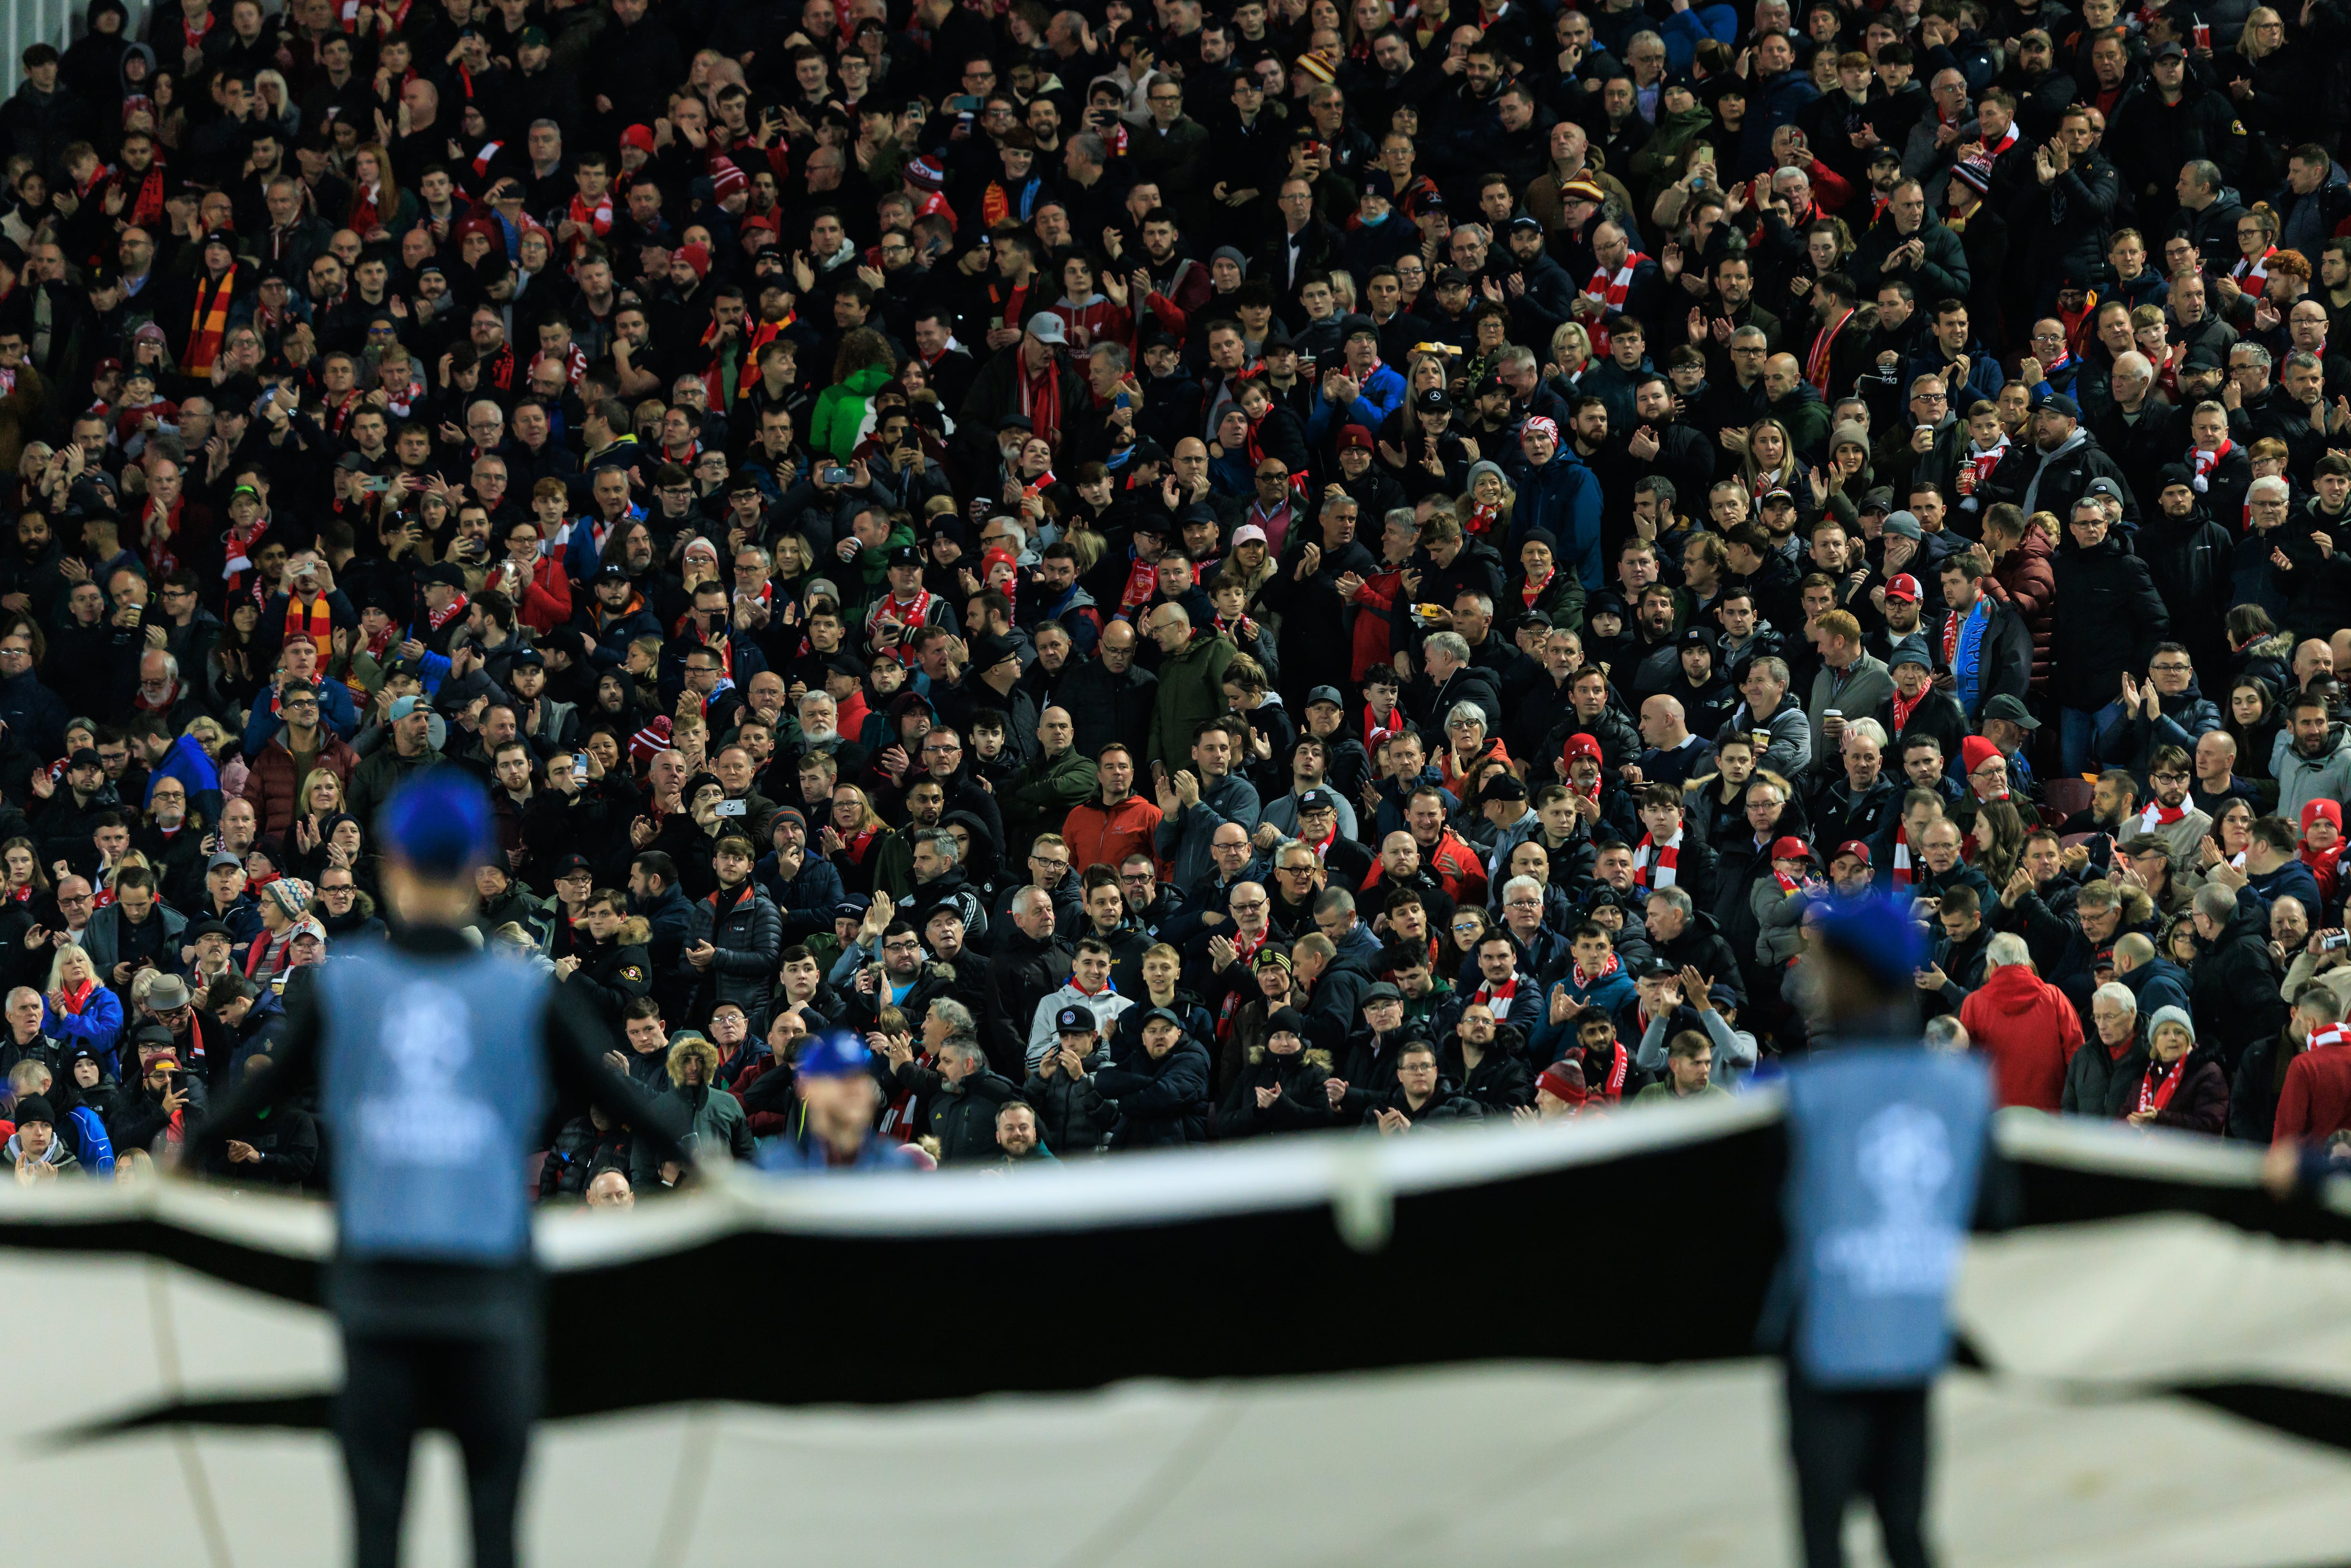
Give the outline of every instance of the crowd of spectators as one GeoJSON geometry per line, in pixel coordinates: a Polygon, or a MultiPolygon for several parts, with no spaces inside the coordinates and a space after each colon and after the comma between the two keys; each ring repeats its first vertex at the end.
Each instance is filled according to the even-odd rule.
{"type": "MultiPolygon", "coordinates": [[[[68,49],[32,46],[0,117],[0,1016],[19,1179],[164,1157],[232,1078],[266,1070],[289,985],[381,929],[373,810],[417,768],[471,768],[493,793],[503,858],[479,873],[479,938],[579,992],[609,1030],[609,1067],[675,1101],[700,1150],[822,1163],[844,1127],[947,1164],[1007,1164],[1320,1130],[1568,1116],[1740,1090],[1830,1040],[1805,949],[1811,912],[1871,887],[1907,896],[1935,938],[1916,989],[1928,1037],[1990,1058],[2006,1103],[2258,1141],[2327,1141],[2351,1129],[2342,809],[2351,788],[2351,238],[2344,1],[1754,3],[1321,0],[601,0],[92,1],[68,49]]],[[[559,1107],[538,1192],[611,1204],[682,1179],[599,1113],[559,1107]]],[[[328,1126],[293,1108],[213,1164],[248,1184],[318,1186],[328,1126]]]]}

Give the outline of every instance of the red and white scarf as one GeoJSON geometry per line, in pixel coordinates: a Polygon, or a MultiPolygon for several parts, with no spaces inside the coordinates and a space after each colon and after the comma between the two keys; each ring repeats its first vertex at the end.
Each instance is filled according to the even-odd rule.
{"type": "MultiPolygon", "coordinates": [[[[1649,259],[1643,252],[1629,251],[1621,267],[1611,276],[1604,267],[1596,268],[1584,292],[1601,298],[1606,311],[1621,312],[1626,301],[1630,281],[1638,265],[1649,259]]],[[[1587,332],[1594,358],[1604,357],[1608,353],[1611,333],[1604,319],[1590,323],[1587,332]]]]}
{"type": "Polygon", "coordinates": [[[2185,806],[2166,806],[2152,799],[2138,819],[2140,832],[2152,832],[2162,827],[2172,825],[2182,820],[2186,814],[2185,806]]]}
{"type": "Polygon", "coordinates": [[[901,601],[893,591],[877,601],[865,623],[869,638],[878,626],[885,612],[902,626],[900,641],[895,653],[901,664],[910,665],[913,662],[913,633],[924,626],[930,610],[939,601],[926,590],[918,589],[913,600],[901,601]]]}
{"type": "Polygon", "coordinates": [[[1608,960],[1596,974],[1588,974],[1579,962],[1572,964],[1572,984],[1573,990],[1587,991],[1593,987],[1619,973],[1622,967],[1621,956],[1612,951],[1608,960]]]}
{"type": "Polygon", "coordinates": [[[1792,895],[1801,890],[1802,883],[1774,868],[1773,876],[1784,897],[1792,895]]]}
{"type": "Polygon", "coordinates": [[[1991,479],[1993,472],[2009,449],[2009,437],[2003,433],[1990,450],[1977,451],[1971,445],[1964,460],[1968,468],[1973,473],[1973,488],[1980,491],[1991,479]]]}
{"type": "Polygon", "coordinates": [[[2259,292],[2265,284],[2268,265],[2277,254],[2277,246],[2270,246],[2259,258],[2241,258],[2232,270],[2231,277],[2247,292],[2259,292]]]}
{"type": "Polygon", "coordinates": [[[1916,696],[1906,698],[1897,685],[1891,695],[1891,710],[1895,722],[1893,732],[1897,737],[1906,729],[1909,718],[1919,704],[1925,699],[1928,687],[1922,687],[1916,696]]]}
{"type": "Polygon", "coordinates": [[[1914,867],[1906,835],[1898,832],[1895,838],[1891,877],[1894,886],[1906,888],[1913,884],[1915,878],[1914,867]]]}
{"type": "Polygon", "coordinates": [[[1628,1054],[1620,1040],[1611,1042],[1604,1050],[1612,1053],[1604,1071],[1595,1075],[1593,1070],[1592,1048],[1581,1048],[1588,1092],[1612,1100],[1620,1099],[1629,1067],[1628,1054]]]}
{"type": "Polygon", "coordinates": [[[580,194],[572,197],[567,214],[570,222],[588,233],[574,235],[570,242],[571,254],[575,256],[585,247],[590,238],[601,238],[611,232],[614,220],[614,206],[609,191],[591,209],[580,194]]]}
{"type": "Polygon", "coordinates": [[[437,632],[466,611],[469,603],[468,597],[461,591],[453,600],[449,605],[437,613],[428,611],[425,617],[429,629],[437,632]]]}
{"type": "Polygon", "coordinates": [[[1636,849],[1634,876],[1636,885],[1661,890],[1675,885],[1677,874],[1678,850],[1684,834],[1678,831],[1673,838],[1662,846],[1654,846],[1654,835],[1645,834],[1636,849]]]}
{"type": "Polygon", "coordinates": [[[1556,568],[1548,570],[1539,579],[1530,577],[1522,584],[1522,594],[1527,607],[1531,609],[1534,607],[1539,598],[1556,575],[1556,568]]]}
{"type": "Polygon", "coordinates": [[[1498,1018],[1506,1017],[1519,988],[1519,977],[1514,973],[1509,981],[1498,988],[1483,980],[1473,994],[1469,1005],[1487,1005],[1498,1018]]]}
{"type": "Polygon", "coordinates": [[[2220,463],[2234,450],[2233,442],[2224,438],[2217,449],[2208,453],[2199,448],[2192,448],[2189,455],[2193,471],[2192,487],[2197,494],[2209,493],[2210,477],[2220,463]]]}

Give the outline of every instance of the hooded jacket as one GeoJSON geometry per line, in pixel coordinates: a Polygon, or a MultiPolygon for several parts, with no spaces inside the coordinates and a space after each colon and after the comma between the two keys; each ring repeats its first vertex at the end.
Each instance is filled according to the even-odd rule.
{"type": "Polygon", "coordinates": [[[1234,1079],[1217,1113],[1216,1126],[1220,1138],[1236,1138],[1312,1130],[1332,1125],[1332,1114],[1324,1088],[1332,1077],[1330,1051],[1310,1047],[1284,1055],[1259,1044],[1250,1048],[1247,1064],[1234,1079]],[[1280,1092],[1270,1106],[1259,1106],[1257,1090],[1274,1088],[1280,1092]]]}
{"type": "Polygon", "coordinates": [[[2118,531],[2086,549],[2070,544],[2055,555],[2054,580],[2064,612],[2053,623],[2053,693],[2064,707],[2093,712],[2116,698],[2124,673],[2144,670],[2169,627],[2168,612],[2155,589],[2146,562],[2128,551],[2118,531]]]}
{"type": "Polygon", "coordinates": [[[1153,1059],[1147,1051],[1137,1051],[1127,1064],[1106,1067],[1092,1075],[1097,1090],[1116,1112],[1107,1145],[1113,1150],[1190,1145],[1205,1141],[1211,1107],[1208,1092],[1209,1061],[1204,1046],[1187,1037],[1180,1039],[1164,1058],[1153,1059]]]}
{"type": "Polygon", "coordinates": [[[2015,964],[1994,968],[1960,1008],[1960,1019],[1971,1040],[1993,1058],[2001,1105],[2026,1105],[2054,1113],[2061,1109],[2068,1065],[2084,1042],[2081,1019],[2063,992],[2040,978],[2028,965],[2015,964]]]}

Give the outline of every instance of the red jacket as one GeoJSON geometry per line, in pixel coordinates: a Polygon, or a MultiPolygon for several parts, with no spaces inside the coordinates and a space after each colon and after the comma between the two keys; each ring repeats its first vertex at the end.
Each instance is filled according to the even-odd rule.
{"type": "Polygon", "coordinates": [[[1081,873],[1097,863],[1115,868],[1130,854],[1139,852],[1152,856],[1165,869],[1156,853],[1153,837],[1164,816],[1157,805],[1134,793],[1115,807],[1105,809],[1098,794],[1071,810],[1061,828],[1072,872],[1081,873]]]}
{"type": "Polygon", "coordinates": [[[2337,1131],[2351,1128],[2351,1045],[2329,1045],[2300,1053],[2290,1062],[2279,1100],[2273,1131],[2273,1141],[2322,1139],[2337,1131]]]}
{"type": "Polygon", "coordinates": [[[1393,654],[1390,613],[1401,585],[1402,567],[1385,569],[1367,578],[1354,603],[1355,612],[1353,627],[1353,678],[1358,682],[1374,667],[1389,664],[1393,654]]]}
{"type": "MultiPolygon", "coordinates": [[[[538,557],[534,571],[516,606],[518,618],[543,637],[571,618],[572,593],[564,567],[554,555],[538,557]]],[[[502,580],[503,572],[494,570],[490,580],[502,580]]]]}
{"type": "Polygon", "coordinates": [[[1994,1059],[2001,1105],[2027,1105],[2053,1113],[2059,1112],[2067,1065],[2084,1039],[2078,1015],[2063,992],[2040,979],[2026,965],[2009,965],[1994,969],[1961,1006],[1960,1019],[1974,1045],[1994,1059]]]}
{"type": "Polygon", "coordinates": [[[2037,530],[2028,530],[2019,547],[1997,562],[1984,588],[1993,596],[2012,605],[2023,619],[2032,636],[2032,686],[2037,690],[2046,685],[2051,668],[2056,589],[2051,549],[2037,530]]]}

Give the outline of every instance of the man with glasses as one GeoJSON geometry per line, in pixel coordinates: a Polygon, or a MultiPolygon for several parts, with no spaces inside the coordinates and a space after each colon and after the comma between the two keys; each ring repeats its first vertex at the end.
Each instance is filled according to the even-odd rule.
{"type": "Polygon", "coordinates": [[[39,756],[53,757],[62,749],[68,714],[64,703],[42,683],[34,667],[36,632],[31,621],[19,619],[0,634],[0,722],[5,722],[11,736],[29,744],[39,756]]]}
{"type": "MultiPolygon", "coordinates": [[[[1129,130],[1128,152],[1136,180],[1158,184],[1164,202],[1184,206],[1199,183],[1200,172],[1211,166],[1210,139],[1205,126],[1185,115],[1184,90],[1173,78],[1155,75],[1146,92],[1147,123],[1129,130]]],[[[1181,298],[1176,303],[1188,309],[1181,298]]]]}
{"type": "Polygon", "coordinates": [[[253,758],[241,796],[258,814],[262,834],[283,837],[291,833],[298,820],[311,816],[311,803],[299,798],[302,787],[315,770],[323,768],[347,784],[360,760],[347,744],[324,727],[319,696],[305,685],[289,685],[279,702],[281,727],[253,758]]]}
{"type": "Polygon", "coordinates": [[[1270,889],[1272,898],[1268,923],[1284,934],[1298,935],[1314,929],[1314,906],[1329,881],[1325,866],[1309,844],[1293,839],[1273,852],[1270,889]]]}
{"type": "Polygon", "coordinates": [[[329,942],[347,942],[360,938],[381,938],[388,931],[383,922],[375,915],[373,901],[358,887],[352,873],[348,867],[329,864],[319,874],[315,885],[325,912],[319,925],[329,942]]]}

